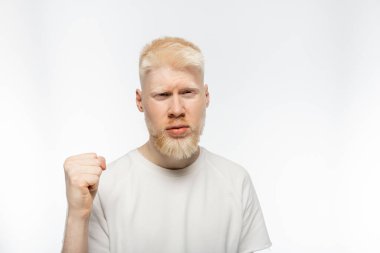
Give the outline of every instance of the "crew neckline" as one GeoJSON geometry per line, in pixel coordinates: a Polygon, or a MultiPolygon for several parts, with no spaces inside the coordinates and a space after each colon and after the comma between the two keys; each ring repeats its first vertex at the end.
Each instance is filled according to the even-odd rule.
{"type": "Polygon", "coordinates": [[[197,159],[191,164],[181,169],[168,169],[160,166],[152,162],[146,158],[145,157],[137,148],[133,150],[134,157],[142,164],[146,166],[143,166],[143,167],[155,173],[171,177],[182,177],[192,173],[197,170],[198,170],[200,166],[198,166],[202,161],[204,158],[204,153],[205,151],[203,147],[199,146],[200,150],[200,153],[197,159]]]}

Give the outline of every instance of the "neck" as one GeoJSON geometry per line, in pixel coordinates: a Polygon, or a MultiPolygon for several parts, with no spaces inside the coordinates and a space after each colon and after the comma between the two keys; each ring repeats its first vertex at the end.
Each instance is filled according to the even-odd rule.
{"type": "Polygon", "coordinates": [[[150,160],[153,163],[161,167],[174,170],[177,169],[181,169],[186,167],[193,163],[198,157],[200,153],[200,149],[198,145],[197,153],[196,151],[191,157],[183,159],[177,160],[162,154],[159,151],[155,146],[152,139],[149,139],[146,143],[138,148],[138,149],[146,159],[150,160]]]}

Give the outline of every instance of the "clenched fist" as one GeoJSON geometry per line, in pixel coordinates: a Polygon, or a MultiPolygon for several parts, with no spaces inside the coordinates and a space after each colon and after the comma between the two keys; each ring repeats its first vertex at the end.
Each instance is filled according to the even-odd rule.
{"type": "Polygon", "coordinates": [[[66,159],[63,166],[65,171],[66,191],[69,213],[81,216],[86,216],[90,215],[94,198],[98,189],[99,181],[102,171],[106,169],[106,164],[105,159],[101,156],[99,156],[95,153],[86,153],[82,154],[71,156],[66,159]]]}

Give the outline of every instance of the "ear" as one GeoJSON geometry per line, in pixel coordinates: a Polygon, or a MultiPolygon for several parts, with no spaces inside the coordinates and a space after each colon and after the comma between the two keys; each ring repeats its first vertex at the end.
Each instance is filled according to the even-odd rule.
{"type": "Polygon", "coordinates": [[[136,89],[136,103],[137,107],[140,112],[143,112],[142,99],[142,91],[140,89],[136,89]]]}
{"type": "Polygon", "coordinates": [[[208,86],[206,83],[204,86],[205,90],[206,102],[206,107],[208,107],[210,102],[210,99],[208,90],[208,86]]]}

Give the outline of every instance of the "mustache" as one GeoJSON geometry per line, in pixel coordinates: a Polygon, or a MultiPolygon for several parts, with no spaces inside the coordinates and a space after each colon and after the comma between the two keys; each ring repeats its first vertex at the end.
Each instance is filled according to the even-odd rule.
{"type": "Polygon", "coordinates": [[[169,128],[173,126],[188,126],[192,131],[194,127],[186,121],[184,120],[172,120],[170,121],[169,121],[165,128],[165,129],[169,128]]]}

